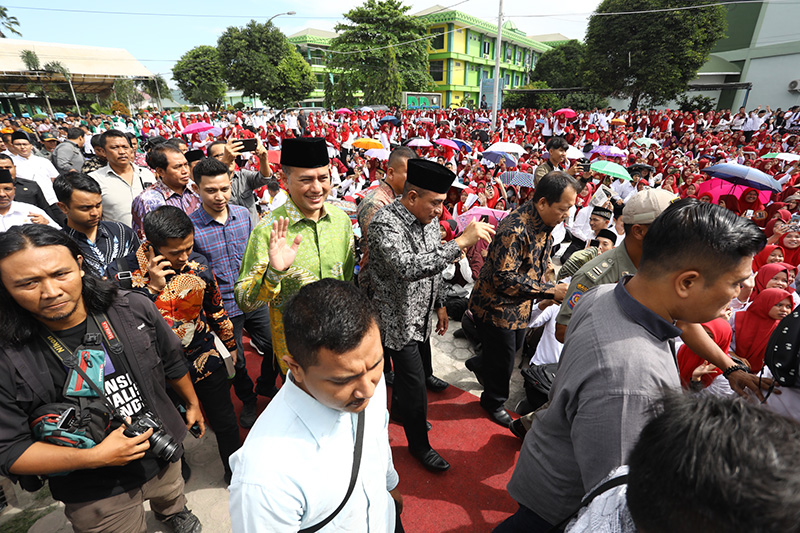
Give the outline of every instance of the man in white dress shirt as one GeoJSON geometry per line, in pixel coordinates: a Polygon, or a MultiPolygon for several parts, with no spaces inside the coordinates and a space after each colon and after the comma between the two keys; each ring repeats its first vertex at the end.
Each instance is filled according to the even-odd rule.
{"type": "Polygon", "coordinates": [[[52,205],[58,202],[53,188],[52,181],[57,177],[59,173],[49,160],[44,158],[33,155],[33,146],[30,141],[27,134],[21,130],[17,130],[11,137],[14,150],[11,156],[16,168],[17,177],[35,181],[40,187],[49,205],[52,205]]]}
{"type": "Polygon", "coordinates": [[[15,195],[15,187],[13,178],[9,170],[5,169],[0,169],[0,232],[6,232],[11,226],[33,223],[50,225],[57,229],[62,229],[42,209],[30,204],[14,201],[15,195]]]}
{"type": "Polygon", "coordinates": [[[357,531],[362,533],[403,531],[399,516],[402,509],[402,497],[397,488],[398,481],[388,440],[388,418],[386,388],[383,378],[383,353],[378,325],[369,300],[352,284],[332,279],[324,279],[303,287],[288,305],[283,317],[287,347],[291,355],[284,356],[289,368],[286,382],[256,422],[243,446],[230,459],[233,476],[229,489],[231,522],[235,533],[268,532],[292,532],[326,523],[319,531],[357,531]],[[362,453],[352,492],[347,496],[351,483],[358,419],[363,419],[362,453]]]}

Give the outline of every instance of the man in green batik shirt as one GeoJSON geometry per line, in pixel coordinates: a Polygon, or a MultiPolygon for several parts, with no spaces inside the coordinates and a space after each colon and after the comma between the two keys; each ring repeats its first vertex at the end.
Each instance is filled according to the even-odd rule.
{"type": "Polygon", "coordinates": [[[323,278],[351,281],[354,273],[354,240],[351,221],[342,210],[325,202],[331,188],[329,161],[326,142],[321,138],[285,139],[282,146],[281,164],[290,199],[282,206],[264,216],[249,238],[235,287],[235,299],[242,311],[249,312],[269,303],[274,354],[284,374],[288,368],[282,358],[288,354],[283,328],[282,311],[285,303],[305,285],[323,278]]]}

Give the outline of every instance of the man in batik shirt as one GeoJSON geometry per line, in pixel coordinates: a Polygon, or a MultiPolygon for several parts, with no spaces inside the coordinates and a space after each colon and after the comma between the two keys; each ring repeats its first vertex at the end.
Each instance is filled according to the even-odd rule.
{"type": "Polygon", "coordinates": [[[422,159],[409,159],[407,179],[402,198],[379,210],[372,220],[368,236],[371,259],[373,300],[381,319],[384,353],[390,355],[394,365],[395,378],[391,410],[393,418],[403,422],[411,454],[431,471],[446,471],[450,465],[430,445],[427,434],[427,399],[425,361],[430,359],[431,314],[435,308],[438,320],[435,330],[442,336],[448,328],[448,317],[444,302],[441,273],[448,266],[459,259],[463,250],[473,245],[480,239],[489,241],[493,232],[489,224],[473,221],[459,237],[445,244],[441,243],[438,217],[442,214],[444,197],[457,176],[442,165],[422,159]]]}
{"type": "Polygon", "coordinates": [[[241,445],[239,430],[231,398],[227,371],[222,356],[216,347],[212,330],[217,334],[235,361],[237,355],[232,323],[225,311],[217,282],[205,257],[192,251],[194,243],[194,227],[188,216],[179,208],[172,206],[161,206],[150,212],[144,217],[144,231],[147,239],[136,252],[111,263],[107,270],[108,278],[126,289],[135,290],[149,296],[181,342],[188,361],[194,387],[210,425],[216,436],[226,484],[230,482],[231,472],[228,459],[241,445]]]}
{"type": "Polygon", "coordinates": [[[344,211],[325,202],[331,189],[330,164],[325,140],[321,138],[302,138],[284,140],[281,156],[283,179],[290,197],[285,204],[265,215],[252,233],[245,251],[234,295],[238,306],[245,314],[269,303],[274,354],[283,374],[288,368],[282,357],[288,355],[283,328],[282,310],[289,298],[303,286],[323,278],[332,278],[348,281],[352,280],[354,272],[354,240],[351,221],[344,211]]]}

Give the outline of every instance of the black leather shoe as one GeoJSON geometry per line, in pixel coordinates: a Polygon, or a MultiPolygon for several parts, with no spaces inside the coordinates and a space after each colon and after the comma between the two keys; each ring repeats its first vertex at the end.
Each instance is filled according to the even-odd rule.
{"type": "Polygon", "coordinates": [[[433,449],[428,449],[427,451],[420,454],[412,453],[413,456],[421,462],[424,467],[431,471],[438,472],[442,472],[447,470],[450,468],[450,464],[445,460],[433,449]]]}
{"type": "Polygon", "coordinates": [[[509,428],[513,420],[512,419],[505,409],[501,407],[494,411],[487,411],[491,420],[498,424],[507,428],[509,428]]]}
{"type": "Polygon", "coordinates": [[[394,377],[394,373],[393,371],[389,371],[384,373],[386,385],[391,387],[392,385],[393,387],[394,377]]]}
{"type": "Polygon", "coordinates": [[[441,392],[446,389],[450,385],[447,382],[435,376],[431,375],[426,378],[426,386],[430,391],[435,392],[441,392]]]}
{"type": "Polygon", "coordinates": [[[478,370],[477,365],[477,361],[478,357],[477,356],[467,360],[465,363],[466,368],[475,374],[477,380],[481,386],[484,386],[483,380],[478,370]]]}
{"type": "Polygon", "coordinates": [[[527,432],[525,429],[521,419],[514,419],[509,426],[510,432],[523,441],[527,432]]]}
{"type": "Polygon", "coordinates": [[[459,329],[455,331],[454,330],[453,336],[454,338],[458,338],[461,339],[466,338],[466,334],[463,329],[459,329]]]}

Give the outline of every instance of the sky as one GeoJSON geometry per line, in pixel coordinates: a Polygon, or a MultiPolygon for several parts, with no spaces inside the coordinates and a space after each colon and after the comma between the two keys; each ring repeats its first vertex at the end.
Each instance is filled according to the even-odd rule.
{"type": "MultiPolygon", "coordinates": [[[[216,44],[217,38],[230,26],[244,26],[252,19],[264,21],[277,14],[295,10],[296,16],[277,16],[273,21],[287,36],[308,27],[332,31],[344,12],[362,4],[364,0],[308,0],[304,2],[281,0],[236,0],[230,3],[210,0],[173,0],[164,4],[83,0],[77,3],[58,0],[7,0],[8,15],[17,17],[22,38],[6,33],[9,38],[56,43],[125,48],[153,73],[159,73],[170,81],[172,66],[182,55],[195,46],[216,44]]],[[[504,20],[512,20],[520,30],[529,35],[559,33],[573,39],[583,39],[590,14],[601,0],[572,0],[566,3],[538,0],[503,0],[504,20]]],[[[435,5],[449,7],[494,23],[498,17],[499,2],[480,0],[404,0],[411,14],[435,5]]]]}

